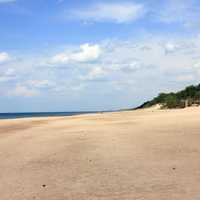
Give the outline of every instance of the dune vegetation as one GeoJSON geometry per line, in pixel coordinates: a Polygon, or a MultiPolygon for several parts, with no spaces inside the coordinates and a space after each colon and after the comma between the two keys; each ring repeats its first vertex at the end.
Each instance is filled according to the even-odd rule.
{"type": "Polygon", "coordinates": [[[200,105],[200,84],[196,86],[193,85],[189,86],[182,90],[177,92],[164,93],[160,93],[158,96],[151,100],[144,103],[136,109],[141,108],[147,108],[155,105],[160,104],[162,109],[166,108],[170,109],[175,108],[183,108],[195,105],[198,106],[200,105]]]}

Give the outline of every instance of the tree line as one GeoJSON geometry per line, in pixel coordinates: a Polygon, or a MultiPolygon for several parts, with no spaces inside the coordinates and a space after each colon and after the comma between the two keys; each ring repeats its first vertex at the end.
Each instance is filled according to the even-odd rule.
{"type": "Polygon", "coordinates": [[[183,108],[194,105],[200,105],[200,84],[196,86],[192,85],[185,88],[185,89],[175,93],[174,92],[168,93],[161,93],[156,97],[150,101],[148,101],[143,104],[137,108],[147,108],[157,104],[161,104],[161,108],[166,108],[170,109],[175,108],[183,108]]]}

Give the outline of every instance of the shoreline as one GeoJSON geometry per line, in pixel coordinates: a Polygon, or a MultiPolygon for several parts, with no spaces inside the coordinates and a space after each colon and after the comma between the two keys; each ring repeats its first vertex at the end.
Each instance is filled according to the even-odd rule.
{"type": "Polygon", "coordinates": [[[18,119],[35,118],[40,118],[57,117],[63,117],[74,116],[88,114],[92,114],[99,113],[101,112],[94,112],[90,111],[86,112],[82,111],[84,112],[33,112],[17,113],[0,113],[0,120],[18,119]]]}
{"type": "Polygon", "coordinates": [[[125,113],[142,113],[161,112],[169,112],[188,111],[190,110],[195,111],[200,111],[200,107],[194,106],[189,107],[185,108],[167,109],[160,109],[160,108],[156,106],[151,106],[153,107],[146,108],[125,110],[109,111],[85,112],[51,112],[49,113],[54,115],[49,115],[45,116],[49,112],[37,112],[33,113],[29,112],[25,113],[0,113],[0,115],[3,114],[9,114],[14,115],[27,114],[28,116],[23,117],[3,118],[0,117],[0,123],[1,121],[18,120],[26,120],[31,119],[29,120],[40,119],[48,119],[67,118],[76,117],[88,115],[90,116],[93,115],[116,114],[125,113]],[[37,114],[42,114],[41,116],[37,116],[37,114]],[[36,114],[35,116],[31,116],[32,114],[36,114]],[[62,114],[60,115],[59,113],[60,113],[62,114]],[[64,114],[63,116],[62,113],[64,114]],[[30,114],[30,116],[28,115],[30,114]],[[73,114],[70,114],[71,113],[73,114]]]}

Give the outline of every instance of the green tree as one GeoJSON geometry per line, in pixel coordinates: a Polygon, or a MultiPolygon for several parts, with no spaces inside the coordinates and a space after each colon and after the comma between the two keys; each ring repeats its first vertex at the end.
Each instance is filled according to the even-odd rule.
{"type": "Polygon", "coordinates": [[[160,104],[163,105],[163,108],[184,108],[186,104],[186,101],[188,106],[192,105],[193,103],[198,104],[200,105],[200,84],[196,86],[194,86],[192,85],[187,87],[183,90],[180,91],[176,93],[161,93],[156,97],[154,99],[143,104],[140,108],[149,107],[156,104],[160,104]]]}
{"type": "Polygon", "coordinates": [[[174,95],[170,95],[172,94],[168,95],[165,99],[164,107],[166,107],[170,109],[179,107],[179,103],[177,97],[174,95]]]}

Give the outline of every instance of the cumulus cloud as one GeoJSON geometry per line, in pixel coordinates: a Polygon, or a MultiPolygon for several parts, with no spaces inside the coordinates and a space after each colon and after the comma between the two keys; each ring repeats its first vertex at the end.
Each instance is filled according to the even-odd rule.
{"type": "Polygon", "coordinates": [[[140,18],[144,15],[145,11],[145,7],[141,4],[130,2],[119,2],[117,3],[99,3],[88,7],[88,8],[76,10],[72,11],[72,17],[77,18],[84,21],[93,22],[105,22],[124,23],[131,22],[136,20],[140,18]]]}
{"type": "Polygon", "coordinates": [[[4,63],[10,60],[10,57],[8,53],[4,52],[0,52],[0,64],[4,63]]]}
{"type": "Polygon", "coordinates": [[[80,50],[79,52],[67,53],[60,53],[56,55],[52,58],[50,62],[54,64],[63,64],[71,62],[76,62],[81,63],[94,61],[94,60],[98,59],[101,53],[101,49],[100,46],[96,44],[97,45],[94,45],[84,44],[80,46],[80,50]]]}
{"type": "Polygon", "coordinates": [[[66,52],[62,55],[67,59],[54,59],[55,65],[44,64],[51,57],[47,54],[43,61],[37,58],[37,55],[33,55],[31,60],[29,56],[22,59],[16,59],[16,65],[14,61],[1,66],[0,71],[2,89],[6,83],[9,91],[10,87],[13,96],[33,96],[42,94],[59,95],[66,95],[70,92],[75,94],[75,91],[99,92],[97,90],[106,90],[114,93],[115,89],[123,91],[131,92],[140,87],[150,93],[162,91],[167,88],[175,89],[180,85],[188,84],[189,80],[192,83],[200,79],[199,53],[200,49],[200,44],[196,38],[191,38],[187,40],[181,39],[173,40],[170,38],[156,38],[152,37],[145,40],[141,40],[137,41],[133,40],[123,41],[112,40],[99,42],[98,44],[92,45],[86,44],[80,46],[66,47],[66,52]],[[17,73],[17,81],[7,83],[6,80],[11,80],[17,73]],[[64,63],[74,66],[72,67],[65,67],[64,63]],[[60,65],[64,67],[53,67],[60,65]],[[15,84],[16,88],[12,89],[15,84]],[[76,51],[74,49],[80,49],[76,51]],[[166,51],[171,53],[166,53],[166,51]],[[98,84],[98,89],[96,89],[98,84]]]}
{"type": "Polygon", "coordinates": [[[111,41],[107,43],[101,43],[100,46],[104,49],[104,53],[100,60],[94,63],[89,64],[84,64],[82,68],[83,69],[87,70],[87,73],[80,71],[81,75],[81,80],[84,81],[93,80],[91,81],[99,80],[107,82],[110,81],[115,81],[115,84],[118,80],[123,86],[122,82],[127,83],[127,79],[133,79],[137,82],[148,82],[152,77],[155,81],[157,79],[161,82],[165,80],[168,81],[174,81],[174,83],[183,82],[188,82],[188,80],[197,80],[198,76],[192,76],[198,71],[194,69],[199,67],[198,62],[195,61],[194,55],[198,55],[198,51],[200,50],[200,44],[196,40],[191,39],[186,41],[183,39],[172,40],[164,38],[156,39],[158,38],[150,38],[147,40],[142,40],[137,42],[133,41],[111,41]]]}

